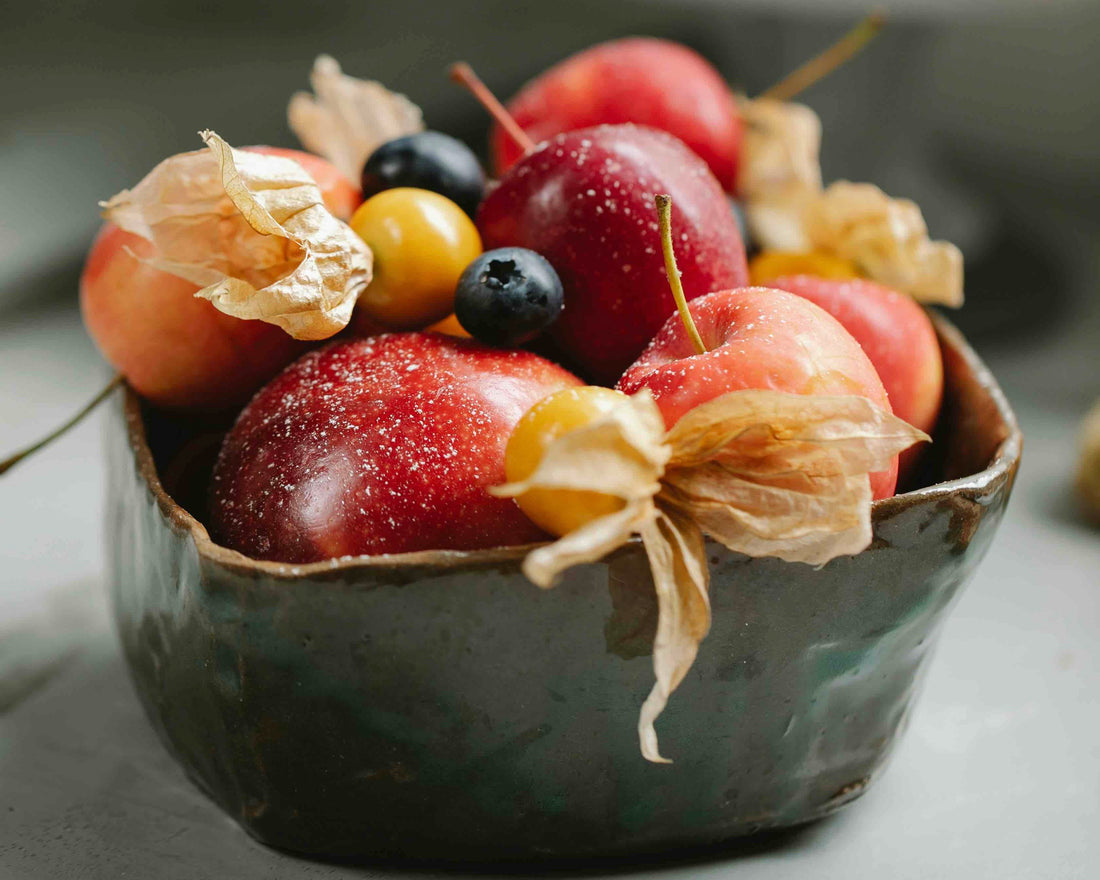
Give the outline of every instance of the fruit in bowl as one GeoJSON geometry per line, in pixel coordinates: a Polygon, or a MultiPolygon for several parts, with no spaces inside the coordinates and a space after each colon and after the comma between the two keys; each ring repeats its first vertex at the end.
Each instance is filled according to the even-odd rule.
{"type": "Polygon", "coordinates": [[[662,717],[662,738],[675,764],[660,767],[641,760],[632,720],[652,678],[650,655],[658,615],[645,551],[634,542],[603,561],[567,570],[552,594],[534,589],[520,568],[528,548],[426,552],[291,564],[251,559],[214,542],[201,521],[179,506],[160,484],[163,413],[145,406],[129,388],[111,417],[108,540],[112,603],[127,663],[153,726],[203,790],[253,837],[281,849],[324,858],[529,862],[681,851],[821,818],[846,806],[875,783],[896,743],[944,618],[990,544],[1008,500],[1019,457],[1019,431],[992,377],[955,330],[938,318],[937,329],[944,352],[946,428],[937,439],[935,485],[874,503],[872,548],[821,567],[740,556],[711,541],[713,624],[693,667],[662,717]],[[605,767],[608,772],[562,774],[561,767],[605,767]]]}
{"type": "Polygon", "coordinates": [[[636,357],[673,310],[673,300],[666,283],[652,199],[655,193],[669,193],[675,200],[681,216],[679,257],[685,273],[685,286],[696,295],[722,288],[743,286],[747,280],[746,258],[739,232],[721,189],[706,165],[680,141],[665,133],[633,125],[609,125],[554,136],[512,166],[482,204],[476,218],[486,249],[517,246],[537,251],[553,265],[565,289],[564,311],[550,331],[556,343],[586,377],[610,385],[636,357]]]}
{"type": "MultiPolygon", "coordinates": [[[[1011,488],[1020,440],[1003,395],[955,330],[938,318],[911,374],[889,366],[880,344],[915,313],[855,281],[843,298],[821,280],[779,279],[772,288],[749,287],[744,247],[720,181],[681,138],[638,125],[605,125],[562,132],[532,146],[512,121],[522,155],[474,210],[479,176],[462,147],[425,136],[416,106],[376,84],[354,81],[329,59],[317,87],[313,149],[341,160],[341,180],[361,169],[369,200],[345,223],[351,198],[330,202],[323,166],[270,155],[260,162],[205,131],[206,150],[174,157],[108,204],[144,244],[135,264],[189,285],[240,338],[278,340],[279,357],[260,358],[252,341],[230,363],[196,331],[189,369],[238,398],[308,348],[259,390],[225,434],[216,464],[203,465],[217,420],[185,411],[206,407],[138,389],[139,372],[112,356],[130,380],[112,423],[110,553],[117,625],[136,684],[156,727],[195,779],[254,836],[288,850],[343,858],[505,859],[626,854],[702,845],[827,815],[858,794],[880,769],[905,715],[933,632],[989,542],[1011,488]],[[930,485],[893,496],[895,452],[922,434],[891,411],[887,390],[929,375],[941,346],[945,390],[930,485]],[[439,211],[468,232],[465,247],[403,246],[392,228],[425,230],[439,211]],[[210,481],[209,508],[167,492],[161,480],[210,481]],[[678,226],[653,213],[654,195],[675,197],[678,226]],[[519,345],[554,353],[598,387],[519,345]],[[659,768],[655,720],[676,766],[659,768]],[[485,343],[446,336],[465,327],[485,343]]],[[[924,236],[908,210],[912,240],[870,258],[834,234],[834,254],[862,274],[914,279],[913,290],[933,287],[924,236]]],[[[850,191],[839,203],[877,218],[905,207],[850,191]]],[[[171,355],[172,324],[147,319],[148,343],[171,355]]],[[[158,280],[118,271],[119,287],[137,298],[158,280]]],[[[895,391],[899,407],[928,403],[931,393],[895,391]]],[[[95,333],[124,333],[125,309],[95,333]]]]}
{"type": "MultiPolygon", "coordinates": [[[[873,365],[887,393],[893,412],[908,423],[929,434],[935,430],[943,393],[943,367],[938,339],[928,314],[911,298],[881,285],[862,279],[833,280],[808,275],[780,276],[769,285],[792,293],[818,305],[839,321],[861,346],[873,365]]],[[[915,447],[901,453],[901,470],[904,475],[912,472],[923,450],[915,447]]]]}
{"type": "MultiPolygon", "coordinates": [[[[93,242],[80,279],[80,302],[84,323],[103,356],[142,396],[164,407],[208,412],[241,404],[265,382],[303,351],[305,347],[278,327],[259,321],[244,321],[222,312],[209,302],[195,296],[202,286],[149,263],[157,250],[152,242],[107,222],[93,242]]],[[[359,200],[359,190],[322,158],[296,150],[259,146],[245,151],[289,159],[301,165],[317,182],[326,205],[334,215],[349,217],[359,200]]]]}
{"type": "MultiPolygon", "coordinates": [[[[707,351],[699,354],[693,348],[679,316],[674,314],[638,359],[622,376],[616,387],[630,395],[644,388],[650,390],[669,428],[699,404],[732,390],[766,388],[800,394],[835,395],[854,394],[866,397],[884,411],[891,412],[889,399],[871,361],[850,334],[830,314],[798,297],[766,288],[744,288],[714,292],[692,301],[689,307],[707,351]]],[[[889,470],[870,475],[875,499],[893,495],[897,473],[896,459],[889,470]]]]}
{"type": "Polygon", "coordinates": [[[211,532],[222,542],[253,558],[306,563],[341,557],[447,549],[467,550],[540,541],[545,536],[510,500],[491,497],[485,488],[504,481],[504,446],[514,426],[526,410],[551,393],[581,383],[564,369],[528,352],[499,350],[437,334],[405,333],[339,343],[304,356],[269,383],[245,408],[226,438],[212,476],[211,532]]]}

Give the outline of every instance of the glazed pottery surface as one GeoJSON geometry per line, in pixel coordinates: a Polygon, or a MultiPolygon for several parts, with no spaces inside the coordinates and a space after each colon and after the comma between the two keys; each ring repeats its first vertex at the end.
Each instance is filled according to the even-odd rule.
{"type": "MultiPolygon", "coordinates": [[[[648,764],[639,754],[635,719],[653,680],[651,649],[657,609],[643,551],[632,544],[603,562],[574,569],[550,592],[533,587],[519,571],[524,548],[363,558],[297,566],[253,561],[213,543],[202,525],[164,489],[156,468],[181,448],[178,432],[126,390],[113,419],[108,520],[113,601],[123,647],[139,694],[160,736],[194,780],[253,836],[281,848],[328,857],[480,860],[627,855],[715,843],[754,831],[809,822],[856,798],[877,774],[903,726],[945,613],[987,549],[1009,497],[1022,443],[1012,415],[993,379],[952,326],[938,320],[948,383],[942,426],[926,467],[936,484],[874,504],[873,546],[818,569],[771,559],[748,559],[711,543],[713,626],[691,671],[656,725],[669,765],[648,764]]],[[[167,466],[181,487],[203,469],[167,466]]]]}

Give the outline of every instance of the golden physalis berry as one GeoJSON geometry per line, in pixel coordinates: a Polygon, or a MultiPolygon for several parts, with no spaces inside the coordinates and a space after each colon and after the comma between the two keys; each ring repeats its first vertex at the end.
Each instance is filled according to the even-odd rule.
{"type": "Polygon", "coordinates": [[[453,312],[455,287],[462,272],[482,251],[480,236],[474,224],[458,205],[438,193],[412,188],[397,188],[381,192],[366,201],[351,218],[350,227],[374,252],[374,278],[359,298],[357,308],[369,318],[390,329],[401,330],[419,329],[442,319],[453,312]]]}
{"type": "Polygon", "coordinates": [[[862,277],[854,264],[849,261],[824,252],[817,251],[800,253],[783,251],[763,251],[751,259],[749,263],[750,282],[755,286],[767,286],[770,281],[780,277],[796,275],[808,275],[825,278],[842,279],[862,277]]]}
{"type": "Polygon", "coordinates": [[[425,328],[428,331],[461,338],[470,338],[471,334],[466,331],[462,326],[455,315],[451,314],[445,318],[425,328]]]}
{"type": "MultiPolygon", "coordinates": [[[[518,422],[507,444],[505,456],[505,470],[508,483],[519,483],[529,478],[536,470],[548,445],[566,433],[588,425],[623,403],[625,394],[596,385],[563,390],[549,396],[530,409],[518,422]]],[[[516,499],[522,511],[542,529],[559,537],[578,529],[592,520],[621,510],[625,505],[623,499],[601,492],[561,489],[534,489],[516,499]]]]}

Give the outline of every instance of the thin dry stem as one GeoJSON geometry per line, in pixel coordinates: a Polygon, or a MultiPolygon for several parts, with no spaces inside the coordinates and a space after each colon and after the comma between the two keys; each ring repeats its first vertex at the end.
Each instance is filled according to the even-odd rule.
{"type": "Polygon", "coordinates": [[[671,196],[663,193],[655,196],[662,247],[667,277],[681,320],[697,354],[705,354],[708,350],[701,337],[688,307],[674,253],[671,230],[671,196]]]}
{"type": "Polygon", "coordinates": [[[777,83],[762,93],[760,97],[784,101],[788,101],[841,66],[857,54],[879,33],[886,23],[885,11],[876,9],[871,12],[840,40],[790,73],[777,83]]]}
{"type": "Polygon", "coordinates": [[[452,65],[449,70],[449,78],[470,91],[486,110],[504,129],[520,148],[526,153],[530,153],[536,146],[534,142],[518,124],[507,110],[466,62],[459,62],[452,65]]]}

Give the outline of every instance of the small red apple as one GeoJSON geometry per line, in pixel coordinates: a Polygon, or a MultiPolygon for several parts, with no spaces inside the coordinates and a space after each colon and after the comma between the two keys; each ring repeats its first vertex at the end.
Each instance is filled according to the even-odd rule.
{"type": "MultiPolygon", "coordinates": [[[[665,131],[677,137],[706,162],[723,188],[734,192],[742,135],[742,119],[734,97],[718,70],[697,53],[682,44],[654,38],[632,37],[598,44],[560,62],[526,85],[506,106],[518,124],[536,143],[559,133],[603,124],[636,123],[665,131]]],[[[499,176],[522,156],[522,151],[498,124],[491,135],[492,158],[499,176]]]]}
{"type": "MultiPolygon", "coordinates": [[[[857,341],[827,312],[803,298],[780,291],[757,287],[718,291],[691,301],[688,307],[707,352],[698,355],[678,314],[671,316],[646,350],[619,380],[618,389],[631,395],[646,387],[652,392],[668,428],[675,424],[689,409],[728,392],[746,389],[764,389],[798,394],[861,395],[888,413],[891,405],[877,373],[857,341]]],[[[875,498],[889,497],[895,491],[897,460],[888,471],[871,474],[871,487],[875,498]]]]}
{"type": "Polygon", "coordinates": [[[534,542],[546,536],[522,514],[513,500],[491,497],[486,488],[505,482],[504,449],[515,424],[530,407],[553,392],[582,383],[562,368],[529,352],[502,350],[434,333],[401,333],[351,340],[308,353],[265,386],[246,407],[225,440],[213,474],[211,530],[219,541],[254,558],[306,563],[346,555],[396,553],[436,549],[473,549],[534,542]]]}
{"type": "Polygon", "coordinates": [[[545,257],[557,271],[565,292],[565,309],[549,333],[570,362],[596,381],[610,385],[639,354],[675,307],[666,279],[653,202],[655,193],[671,193],[678,207],[677,245],[686,288],[699,293],[748,283],[745,252],[737,226],[720,186],[705,164],[680,141],[664,132],[633,125],[607,125],[558,135],[543,143],[511,168],[480,206],[476,221],[486,250],[509,246],[530,248],[545,257]]]}
{"type": "MultiPolygon", "coordinates": [[[[80,302],[85,325],[104,358],[145,398],[163,407],[199,411],[212,411],[244,403],[254,391],[307,348],[276,326],[255,320],[241,320],[218,311],[210,302],[195,297],[198,287],[176,276],[151,267],[135,258],[153,256],[152,244],[109,223],[103,227],[92,244],[80,281],[80,302]]],[[[250,146],[248,150],[287,157],[298,161],[320,185],[327,207],[338,216],[358,205],[358,189],[325,160],[302,151],[250,146]]]]}
{"type": "MultiPolygon", "coordinates": [[[[943,370],[942,357],[935,330],[926,312],[911,297],[870,281],[830,279],[806,275],[781,277],[769,282],[769,286],[793,293],[818,305],[839,321],[859,343],[876,369],[889,398],[895,415],[930,435],[936,424],[943,393],[943,370]]],[[[907,453],[917,452],[921,447],[915,447],[907,453]]]]}

